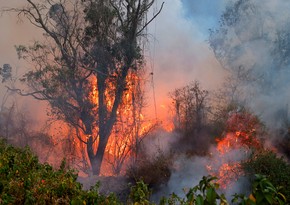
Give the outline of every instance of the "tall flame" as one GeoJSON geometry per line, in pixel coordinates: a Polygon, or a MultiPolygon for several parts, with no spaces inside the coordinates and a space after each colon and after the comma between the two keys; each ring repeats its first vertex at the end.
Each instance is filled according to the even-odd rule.
{"type": "MultiPolygon", "coordinates": [[[[122,166],[132,154],[132,151],[135,151],[136,143],[138,143],[143,136],[151,129],[154,123],[147,121],[145,121],[143,112],[144,104],[143,87],[142,80],[139,75],[136,71],[130,71],[126,79],[126,86],[124,90],[124,94],[122,98],[122,101],[117,111],[117,120],[114,126],[106,148],[106,156],[105,162],[110,165],[106,167],[102,165],[101,173],[106,175],[119,174],[122,170],[122,166]],[[112,168],[112,172],[110,172],[110,167],[112,168]]],[[[108,82],[110,89],[106,89],[105,95],[106,99],[106,105],[108,110],[111,110],[113,105],[114,99],[113,95],[110,95],[115,88],[114,79],[108,82]]],[[[91,94],[91,99],[94,104],[98,105],[98,100],[97,79],[92,79],[93,88],[91,94]]]]}

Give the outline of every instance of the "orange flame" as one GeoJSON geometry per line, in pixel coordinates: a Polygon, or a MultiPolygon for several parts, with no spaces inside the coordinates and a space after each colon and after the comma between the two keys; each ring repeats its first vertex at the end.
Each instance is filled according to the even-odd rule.
{"type": "Polygon", "coordinates": [[[257,137],[257,130],[261,129],[261,125],[257,117],[247,112],[242,112],[238,113],[231,113],[227,121],[226,132],[223,138],[216,140],[217,144],[218,158],[219,162],[213,162],[219,165],[215,170],[213,165],[208,165],[207,168],[210,173],[218,177],[218,181],[222,188],[226,188],[231,185],[232,182],[237,180],[243,173],[241,165],[239,160],[234,160],[235,156],[231,156],[231,160],[227,159],[229,153],[234,150],[244,150],[245,154],[252,149],[258,149],[262,147],[260,140],[257,137]]]}
{"type": "MultiPolygon", "coordinates": [[[[131,71],[128,75],[126,81],[126,86],[124,90],[124,94],[120,105],[117,111],[118,116],[117,121],[114,126],[106,148],[106,157],[105,161],[110,164],[113,169],[117,169],[116,166],[119,166],[121,162],[125,163],[128,158],[131,154],[134,147],[138,140],[140,140],[152,126],[152,122],[146,121],[142,110],[143,106],[142,81],[138,75],[135,71],[131,71]]],[[[106,105],[108,110],[111,110],[113,106],[114,98],[111,94],[115,86],[114,82],[108,81],[110,89],[106,89],[105,95],[106,99],[106,105]]],[[[97,82],[96,79],[92,79],[93,87],[91,95],[91,99],[94,104],[98,105],[98,92],[96,86],[97,82]]],[[[102,170],[102,174],[109,175],[115,174],[111,172],[108,167],[102,170]]]]}

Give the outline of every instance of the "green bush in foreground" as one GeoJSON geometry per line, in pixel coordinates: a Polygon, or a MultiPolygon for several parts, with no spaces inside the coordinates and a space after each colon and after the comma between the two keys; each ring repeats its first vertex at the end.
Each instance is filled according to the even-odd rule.
{"type": "Polygon", "coordinates": [[[255,174],[258,174],[265,175],[270,182],[276,187],[281,187],[281,190],[287,199],[290,199],[290,166],[283,158],[279,157],[273,152],[269,150],[261,150],[256,152],[251,156],[249,160],[246,160],[243,164],[244,170],[251,176],[255,174]]]}
{"type": "MultiPolygon", "coordinates": [[[[217,178],[209,176],[203,178],[198,185],[190,189],[186,195],[185,199],[173,194],[168,198],[163,198],[160,203],[160,205],[164,205],[168,204],[173,205],[218,205],[216,204],[224,205],[228,205],[228,202],[223,194],[218,194],[217,192],[219,185],[214,182],[217,178]]],[[[256,178],[253,184],[253,190],[251,194],[247,197],[243,195],[234,195],[231,202],[235,204],[244,205],[279,205],[286,204],[286,199],[284,195],[267,180],[265,176],[260,175],[256,175],[256,178]]]]}
{"type": "Polygon", "coordinates": [[[59,169],[55,170],[49,164],[40,164],[37,157],[31,152],[29,148],[22,149],[13,147],[0,142],[0,204],[100,204],[105,203],[110,204],[114,204],[117,199],[113,196],[103,196],[98,193],[97,186],[89,191],[82,190],[81,184],[76,181],[77,177],[77,173],[73,170],[69,170],[65,169],[65,162],[63,162],[59,169]]]}
{"type": "MultiPolygon", "coordinates": [[[[21,149],[9,146],[0,141],[0,204],[60,204],[83,205],[87,204],[106,205],[117,205],[122,204],[114,194],[107,195],[103,195],[98,192],[99,182],[88,191],[82,190],[81,184],[76,181],[77,177],[77,172],[65,168],[65,162],[63,162],[59,169],[55,170],[49,164],[40,164],[37,157],[30,152],[29,148],[21,149]]],[[[203,178],[198,185],[190,189],[184,198],[179,197],[173,193],[170,197],[162,199],[159,204],[162,205],[168,204],[173,205],[203,205],[228,204],[223,194],[218,193],[219,184],[215,183],[216,178],[209,176],[203,178]]],[[[253,185],[253,193],[248,197],[240,195],[236,195],[232,202],[238,204],[244,205],[267,204],[286,204],[284,195],[263,176],[257,175],[253,185]]],[[[141,182],[137,182],[131,189],[127,203],[130,205],[153,205],[150,201],[150,191],[145,183],[141,182]]]]}
{"type": "Polygon", "coordinates": [[[244,205],[253,205],[257,204],[261,205],[266,204],[284,204],[286,203],[286,199],[284,195],[280,192],[280,188],[277,188],[273,186],[273,185],[265,176],[261,175],[255,175],[256,179],[252,185],[252,192],[249,197],[245,197],[244,195],[235,195],[233,200],[231,201],[234,202],[239,202],[239,204],[244,205]]]}

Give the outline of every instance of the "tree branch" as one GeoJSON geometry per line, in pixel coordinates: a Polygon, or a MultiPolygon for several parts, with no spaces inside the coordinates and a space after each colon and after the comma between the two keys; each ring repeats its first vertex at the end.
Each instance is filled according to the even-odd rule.
{"type": "Polygon", "coordinates": [[[43,101],[48,99],[46,98],[42,98],[37,96],[37,94],[43,94],[43,91],[37,91],[29,93],[23,93],[20,89],[12,88],[11,88],[7,86],[4,86],[10,91],[15,92],[20,95],[23,96],[31,96],[38,100],[42,100],[43,101]]]}
{"type": "Polygon", "coordinates": [[[139,31],[137,31],[136,35],[139,35],[152,21],[159,15],[163,8],[164,2],[163,2],[158,12],[147,22],[145,24],[139,31]]]}

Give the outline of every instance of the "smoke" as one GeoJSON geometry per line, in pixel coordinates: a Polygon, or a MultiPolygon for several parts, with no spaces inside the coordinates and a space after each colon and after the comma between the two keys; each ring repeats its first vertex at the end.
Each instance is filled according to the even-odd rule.
{"type": "MultiPolygon", "coordinates": [[[[12,76],[14,81],[19,78],[29,69],[29,65],[26,62],[17,60],[17,55],[14,45],[25,45],[30,43],[34,40],[40,39],[43,33],[38,29],[37,29],[28,22],[23,21],[16,16],[15,13],[4,12],[3,14],[1,11],[0,19],[0,23],[1,27],[0,32],[0,68],[4,64],[9,64],[12,68],[12,76]]],[[[28,97],[24,98],[19,96],[15,94],[10,95],[6,103],[3,96],[6,96],[7,90],[6,85],[12,86],[8,82],[0,84],[0,96],[2,96],[0,99],[0,104],[7,107],[11,106],[11,103],[16,102],[18,109],[29,113],[33,109],[33,113],[32,115],[35,121],[39,122],[43,122],[46,117],[45,107],[48,106],[44,103],[40,102],[28,97]]],[[[1,5],[0,9],[4,9],[16,7],[20,7],[24,5],[24,3],[16,0],[9,1],[1,1],[1,5]]],[[[23,89],[23,85],[16,81],[15,81],[13,86],[23,89]]],[[[36,127],[40,125],[36,123],[36,127]]]]}
{"type": "Polygon", "coordinates": [[[149,137],[144,139],[144,150],[149,157],[152,158],[161,153],[157,153],[160,151],[166,156],[170,155],[170,154],[172,150],[172,146],[176,145],[178,143],[178,139],[180,138],[179,134],[175,133],[170,133],[165,131],[161,129],[160,131],[159,129],[152,133],[153,136],[149,136],[149,137]]]}
{"type": "MultiPolygon", "coordinates": [[[[187,11],[187,6],[183,1],[177,0],[168,0],[165,3],[162,11],[155,21],[149,26],[148,33],[152,34],[154,37],[150,39],[150,50],[147,61],[148,69],[153,72],[156,99],[157,117],[163,119],[167,114],[169,110],[161,107],[163,105],[169,106],[171,103],[168,99],[168,93],[172,91],[176,88],[182,87],[188,84],[192,81],[196,80],[200,81],[204,88],[209,89],[216,87],[221,83],[225,73],[216,59],[207,42],[206,41],[206,36],[203,28],[201,29],[200,25],[195,18],[189,18],[187,11]]],[[[148,103],[153,107],[152,90],[150,88],[148,95],[150,99],[148,103]]],[[[159,4],[155,7],[159,8],[159,4]]],[[[156,1],[160,3],[163,1],[156,1]]],[[[199,3],[204,1],[199,1],[199,3]]]]}
{"type": "MultiPolygon", "coordinates": [[[[207,41],[209,28],[218,28],[219,18],[228,4],[232,5],[238,0],[167,0],[162,11],[155,21],[150,24],[148,31],[154,37],[149,37],[150,45],[147,61],[148,70],[153,72],[157,112],[157,118],[165,119],[169,108],[162,106],[171,104],[168,98],[168,92],[185,85],[194,80],[198,80],[205,89],[211,90],[218,87],[222,83],[227,72],[216,58],[207,41]]],[[[288,59],[290,48],[286,46],[290,39],[290,31],[286,30],[290,20],[289,8],[290,3],[283,0],[264,0],[263,3],[253,0],[249,1],[254,5],[254,12],[243,16],[242,20],[228,31],[229,41],[225,41],[223,45],[228,61],[222,65],[232,72],[242,67],[249,74],[239,89],[245,94],[240,96],[255,113],[260,116],[267,126],[276,129],[281,128],[285,120],[289,120],[287,114],[289,112],[288,103],[290,99],[290,72],[288,59]],[[280,44],[285,46],[280,49],[276,46],[280,44]]],[[[17,72],[17,76],[21,76],[26,71],[24,62],[17,61],[14,45],[26,44],[33,40],[41,37],[41,33],[27,22],[19,23],[13,14],[1,16],[0,21],[1,26],[0,35],[0,64],[9,63],[17,72]]],[[[195,186],[203,176],[208,174],[207,165],[220,160],[215,153],[210,157],[195,157],[191,158],[179,157],[174,163],[174,169],[167,186],[162,189],[161,194],[174,192],[180,195],[184,194],[181,189],[195,186]]],[[[164,134],[150,143],[147,147],[149,153],[153,153],[157,143],[167,153],[175,142],[173,139],[179,136],[168,136],[164,134]]],[[[35,117],[45,115],[45,105],[39,105],[38,101],[29,100],[23,102],[23,107],[33,111],[35,117]]],[[[231,187],[233,187],[228,196],[248,186],[247,180],[241,179],[231,187]]],[[[152,97],[152,87],[148,92],[148,112],[152,112],[155,103],[152,97]]],[[[2,7],[11,7],[20,6],[19,0],[1,2],[2,7]]],[[[237,156],[236,161],[243,158],[239,151],[235,151],[230,156],[237,156]]],[[[7,90],[1,85],[1,95],[7,90]]],[[[157,1],[156,9],[161,5],[161,1],[157,1]]]]}
{"type": "MultiPolygon", "coordinates": [[[[225,154],[221,154],[215,147],[211,147],[210,156],[203,157],[197,156],[191,157],[183,156],[179,156],[179,158],[174,161],[173,168],[170,179],[166,185],[162,187],[159,191],[152,196],[152,201],[158,202],[162,196],[168,196],[173,193],[177,194],[180,197],[184,198],[189,189],[194,187],[194,186],[198,185],[203,176],[213,175],[213,173],[218,173],[221,168],[223,164],[230,164],[239,163],[248,157],[249,153],[242,149],[233,149],[225,154]]],[[[228,184],[225,189],[218,190],[225,195],[229,202],[233,197],[234,194],[249,194],[250,188],[250,183],[247,177],[235,175],[235,173],[231,170],[227,171],[222,179],[226,180],[228,184]]],[[[224,183],[224,180],[218,183],[224,183]]]]}
{"type": "MultiPolygon", "coordinates": [[[[290,31],[287,27],[290,21],[289,14],[290,3],[280,0],[268,0],[261,2],[252,0],[248,1],[251,6],[242,11],[240,20],[233,26],[228,28],[227,33],[221,32],[216,41],[223,55],[219,58],[221,65],[216,61],[213,54],[205,41],[208,27],[214,29],[218,28],[219,17],[227,6],[232,6],[237,1],[168,1],[163,13],[167,19],[162,16],[157,22],[157,35],[158,40],[156,44],[155,76],[159,97],[166,91],[186,84],[191,80],[197,79],[207,88],[211,89],[220,83],[225,75],[222,66],[231,73],[235,77],[239,77],[242,82],[238,87],[240,96],[235,96],[239,102],[243,102],[258,116],[273,133],[277,134],[276,130],[280,130],[289,126],[288,105],[290,98],[289,90],[290,86],[290,63],[289,59],[290,49],[290,31]],[[163,22],[160,26],[158,22],[163,22]]],[[[182,189],[195,186],[203,176],[209,174],[206,166],[213,163],[218,169],[219,165],[214,163],[223,160],[233,160],[239,162],[247,157],[242,150],[233,150],[228,158],[214,153],[211,157],[199,157],[189,158],[182,156],[175,161],[171,177],[167,185],[157,194],[153,197],[155,201],[159,197],[173,192],[181,196],[185,196],[182,189]]],[[[247,194],[244,190],[250,190],[248,179],[241,177],[225,191],[228,198],[235,193],[247,194]]]]}
{"type": "MultiPolygon", "coordinates": [[[[196,79],[200,81],[205,88],[208,89],[215,87],[220,84],[224,75],[224,70],[220,67],[219,63],[214,56],[206,41],[207,37],[206,30],[211,27],[212,23],[207,23],[205,28],[205,23],[200,21],[203,19],[208,19],[213,22],[217,14],[220,10],[216,11],[213,6],[208,13],[211,17],[206,18],[206,11],[211,2],[204,3],[201,1],[194,4],[191,1],[167,0],[162,11],[155,21],[150,24],[148,29],[150,46],[147,61],[147,69],[153,72],[156,101],[157,113],[157,118],[163,118],[167,115],[168,109],[161,108],[161,105],[167,105],[171,103],[168,100],[168,93],[178,87],[181,87],[196,79]],[[190,12],[192,5],[199,5],[195,13],[199,18],[191,17],[190,12]],[[191,8],[187,5],[191,4],[191,8]],[[213,16],[211,12],[215,13],[213,16]]],[[[0,41],[1,45],[0,50],[0,60],[1,64],[8,63],[10,64],[18,77],[25,73],[28,67],[23,61],[19,62],[13,45],[26,44],[41,38],[42,32],[34,27],[28,22],[24,21],[20,23],[14,13],[6,13],[0,17],[0,21],[3,29],[0,30],[0,41]]],[[[1,8],[14,7],[20,7],[23,3],[16,0],[1,3],[1,8]]],[[[148,102],[149,106],[148,110],[153,110],[154,103],[152,99],[152,86],[148,90],[148,102]]],[[[158,0],[155,8],[159,9],[162,1],[158,0]]],[[[30,104],[34,104],[30,101],[24,105],[28,107],[30,104]]],[[[219,3],[215,3],[220,9],[219,3]]],[[[39,110],[43,110],[41,105],[39,110]]]]}
{"type": "Polygon", "coordinates": [[[236,13],[238,20],[230,26],[223,26],[219,33],[211,39],[211,43],[218,57],[226,68],[236,75],[244,76],[242,78],[243,83],[239,88],[242,94],[241,96],[236,96],[238,100],[245,102],[262,120],[270,129],[275,130],[285,126],[285,121],[288,121],[288,104],[290,97],[287,91],[290,87],[289,78],[290,74],[289,65],[289,29],[285,26],[289,24],[290,18],[288,11],[290,4],[280,0],[272,1],[264,1],[262,5],[260,2],[252,1],[244,1],[236,13]],[[222,32],[222,29],[227,29],[227,33],[222,32]]]}
{"type": "Polygon", "coordinates": [[[220,0],[216,1],[206,0],[202,1],[194,0],[182,0],[185,16],[187,18],[200,29],[198,30],[203,33],[206,38],[208,35],[208,30],[214,28],[218,25],[219,19],[220,16],[223,11],[226,4],[230,0],[220,0]]]}

